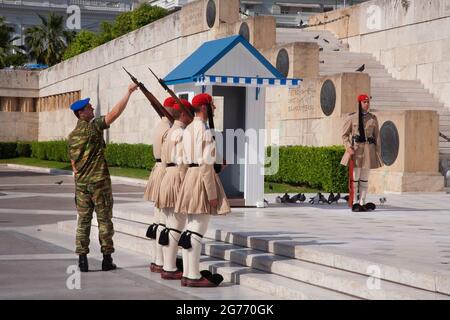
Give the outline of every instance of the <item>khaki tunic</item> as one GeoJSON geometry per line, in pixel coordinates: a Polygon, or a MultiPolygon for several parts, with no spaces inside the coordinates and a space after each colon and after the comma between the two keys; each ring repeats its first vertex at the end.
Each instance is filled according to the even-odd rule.
{"type": "MultiPolygon", "coordinates": [[[[160,184],[165,173],[165,165],[161,162],[157,162],[152,169],[151,173],[150,173],[145,193],[144,194],[144,200],[155,202],[157,198],[159,193],[160,184]]],[[[162,117],[155,130],[155,133],[153,141],[153,154],[155,159],[161,159],[161,148],[164,141],[170,128],[171,124],[169,120],[165,117],[162,117]]]]}
{"type": "Polygon", "coordinates": [[[168,130],[167,135],[162,147],[161,154],[161,160],[164,165],[171,163],[176,164],[176,166],[166,167],[166,172],[161,182],[161,184],[158,197],[155,202],[155,206],[160,209],[167,208],[174,208],[178,195],[188,167],[183,160],[183,143],[182,145],[183,132],[186,126],[183,122],[176,120],[170,130],[168,130]]]}
{"type": "MultiPolygon", "coordinates": [[[[355,167],[365,169],[374,169],[382,166],[381,151],[381,144],[378,121],[376,116],[369,112],[363,117],[366,139],[372,137],[376,139],[376,144],[370,144],[367,142],[360,143],[354,142],[353,147],[355,153],[354,155],[355,167]]],[[[352,137],[359,134],[358,125],[358,113],[351,113],[344,122],[342,139],[346,149],[352,146],[352,137]]],[[[350,156],[346,151],[341,161],[341,164],[347,166],[350,159],[350,156]]]]}
{"type": "Polygon", "coordinates": [[[226,214],[230,212],[230,207],[220,180],[213,167],[216,154],[216,145],[210,130],[207,130],[205,123],[201,118],[195,117],[191,124],[183,131],[183,151],[185,163],[199,164],[199,167],[191,167],[188,169],[177,199],[174,212],[178,213],[197,214],[226,214]],[[217,208],[212,208],[209,203],[209,200],[218,199],[218,204],[217,208]]]}

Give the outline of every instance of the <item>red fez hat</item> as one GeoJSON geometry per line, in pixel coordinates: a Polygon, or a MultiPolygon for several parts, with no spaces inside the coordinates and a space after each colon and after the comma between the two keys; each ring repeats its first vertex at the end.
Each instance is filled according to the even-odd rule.
{"type": "Polygon", "coordinates": [[[199,106],[208,104],[212,103],[212,98],[209,94],[205,93],[201,93],[203,94],[198,94],[193,98],[192,102],[192,106],[196,107],[199,106]]]}
{"type": "MultiPolygon", "coordinates": [[[[190,109],[192,107],[189,101],[185,99],[180,99],[180,101],[184,106],[185,108],[190,109]]],[[[180,107],[178,103],[176,103],[173,105],[173,109],[178,110],[180,110],[180,107]]]]}
{"type": "Polygon", "coordinates": [[[165,107],[173,107],[176,101],[175,100],[173,97],[169,97],[165,99],[163,105],[165,107]]]}
{"type": "Polygon", "coordinates": [[[358,101],[361,102],[366,100],[370,100],[369,96],[366,94],[362,94],[358,96],[358,101]]]}

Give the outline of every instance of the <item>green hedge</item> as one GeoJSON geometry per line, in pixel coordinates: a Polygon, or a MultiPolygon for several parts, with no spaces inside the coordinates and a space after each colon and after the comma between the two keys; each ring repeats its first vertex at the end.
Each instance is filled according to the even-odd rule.
{"type": "MultiPolygon", "coordinates": [[[[273,175],[266,175],[265,180],[271,182],[277,182],[298,185],[304,185],[322,190],[326,192],[348,192],[347,182],[348,172],[347,168],[339,164],[344,152],[343,146],[322,147],[288,146],[279,148],[279,171],[273,175]]],[[[38,142],[0,143],[0,158],[13,158],[17,156],[29,156],[43,160],[48,160],[64,162],[69,162],[67,141],[48,141],[46,142],[38,142]]],[[[150,170],[154,164],[152,145],[138,144],[112,143],[107,145],[105,156],[109,165],[113,166],[135,168],[141,168],[150,170]]],[[[270,147],[267,152],[270,156],[270,147]]]]}
{"type": "Polygon", "coordinates": [[[17,156],[16,152],[17,148],[17,143],[15,142],[1,142],[0,145],[0,159],[2,159],[13,158],[17,156]]]}
{"type": "MultiPolygon", "coordinates": [[[[47,160],[63,162],[70,162],[68,151],[68,145],[66,140],[59,141],[31,142],[11,142],[13,143],[0,142],[0,158],[30,157],[42,160],[47,160]]],[[[139,144],[120,144],[112,143],[107,145],[105,154],[107,161],[110,166],[115,166],[133,168],[151,169],[154,165],[153,151],[151,145],[139,144]]]]}
{"type": "Polygon", "coordinates": [[[105,156],[109,165],[114,166],[134,168],[141,168],[150,170],[154,165],[155,161],[154,160],[152,146],[143,144],[127,144],[123,143],[119,144],[113,143],[107,144],[106,152],[105,156]]]}
{"type": "Polygon", "coordinates": [[[68,146],[67,141],[63,140],[58,141],[31,142],[31,157],[36,158],[42,160],[47,160],[63,162],[70,162],[68,154],[68,146]]]}
{"type": "MultiPolygon", "coordinates": [[[[273,175],[266,175],[265,180],[271,182],[279,182],[297,185],[304,185],[322,190],[325,192],[348,192],[348,168],[339,164],[345,150],[342,146],[322,147],[292,146],[279,147],[279,169],[277,173],[273,175]]],[[[270,156],[270,147],[268,153],[270,156]]]]}

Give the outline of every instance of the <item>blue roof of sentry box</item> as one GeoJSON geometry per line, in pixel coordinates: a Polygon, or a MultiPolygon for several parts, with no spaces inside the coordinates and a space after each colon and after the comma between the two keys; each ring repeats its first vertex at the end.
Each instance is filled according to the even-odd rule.
{"type": "Polygon", "coordinates": [[[172,85],[176,84],[194,82],[196,78],[202,75],[222,58],[239,43],[243,44],[254,57],[272,73],[275,78],[284,78],[282,74],[255,48],[245,39],[239,35],[206,42],[167,75],[163,80],[168,85],[172,85]]]}

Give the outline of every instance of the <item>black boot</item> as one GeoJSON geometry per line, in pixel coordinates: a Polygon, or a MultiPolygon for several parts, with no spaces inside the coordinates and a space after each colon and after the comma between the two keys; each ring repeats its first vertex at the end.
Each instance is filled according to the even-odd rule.
{"type": "Polygon", "coordinates": [[[79,257],[79,268],[81,272],[88,272],[88,262],[87,255],[85,254],[80,254],[79,257]]]}
{"type": "Polygon", "coordinates": [[[115,270],[117,267],[113,262],[112,258],[110,254],[106,255],[103,255],[102,270],[102,271],[106,271],[115,270]]]}

